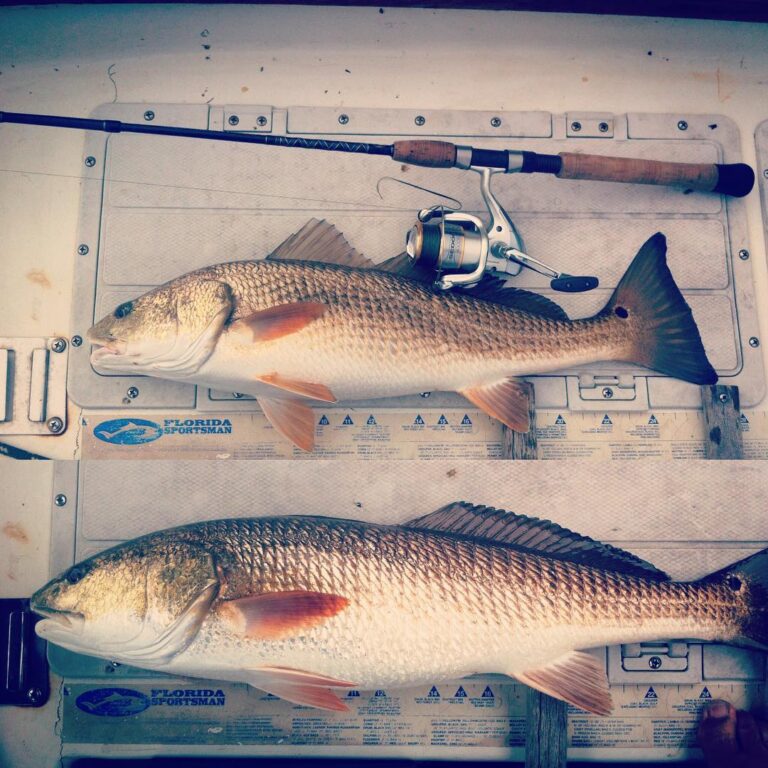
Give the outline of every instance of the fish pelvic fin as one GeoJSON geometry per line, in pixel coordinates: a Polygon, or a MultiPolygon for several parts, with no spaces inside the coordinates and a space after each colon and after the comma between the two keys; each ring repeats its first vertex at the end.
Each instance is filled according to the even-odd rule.
{"type": "Polygon", "coordinates": [[[276,430],[303,451],[309,452],[313,451],[315,434],[314,415],[312,409],[301,400],[293,398],[269,398],[259,397],[258,402],[265,416],[276,430]]]}
{"type": "Polygon", "coordinates": [[[642,246],[622,278],[606,306],[596,317],[601,318],[608,316],[626,324],[626,337],[631,345],[624,359],[628,362],[634,362],[675,378],[696,384],[714,384],[718,377],[707,357],[693,314],[675,282],[666,262],[666,239],[662,233],[656,233],[642,246]]]}
{"type": "Polygon", "coordinates": [[[768,548],[705,577],[699,582],[702,586],[715,585],[721,588],[727,596],[734,600],[734,623],[735,637],[729,640],[738,644],[768,650],[768,548]]]}
{"type": "Polygon", "coordinates": [[[523,683],[541,692],[597,715],[608,716],[612,710],[612,702],[604,663],[599,662],[594,656],[580,651],[570,651],[544,667],[520,672],[514,672],[514,676],[523,683]]]}
{"type": "Polygon", "coordinates": [[[459,392],[474,405],[493,418],[497,419],[510,428],[515,431],[524,433],[529,431],[531,423],[530,411],[533,407],[533,388],[531,384],[520,379],[508,378],[492,384],[470,387],[459,392]]]}

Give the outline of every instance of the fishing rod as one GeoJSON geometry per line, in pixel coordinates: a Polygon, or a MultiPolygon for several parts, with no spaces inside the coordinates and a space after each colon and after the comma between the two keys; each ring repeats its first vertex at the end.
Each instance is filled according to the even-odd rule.
{"type": "Polygon", "coordinates": [[[479,218],[466,213],[448,212],[440,205],[420,211],[417,223],[407,235],[406,251],[412,260],[439,273],[436,286],[444,290],[457,286],[467,287],[479,282],[487,271],[516,276],[524,266],[550,278],[550,287],[556,291],[575,292],[590,290],[599,284],[594,276],[574,276],[560,272],[525,253],[522,238],[491,189],[491,176],[501,173],[547,173],[562,179],[603,181],[671,186],[738,197],[748,195],[754,184],[755,174],[747,164],[684,163],[565,152],[554,155],[512,149],[492,150],[428,139],[402,140],[386,144],[290,136],[245,133],[96,119],[0,111],[0,122],[113,133],[145,134],[392,157],[396,162],[432,168],[456,168],[478,172],[481,177],[481,192],[490,216],[490,224],[486,226],[479,218]]]}

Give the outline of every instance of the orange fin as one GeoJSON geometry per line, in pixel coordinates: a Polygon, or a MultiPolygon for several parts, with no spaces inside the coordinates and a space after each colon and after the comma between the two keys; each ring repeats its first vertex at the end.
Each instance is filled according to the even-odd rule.
{"type": "Polygon", "coordinates": [[[327,308],[325,304],[318,302],[300,302],[275,306],[252,314],[235,321],[231,326],[234,331],[245,327],[252,332],[254,341],[264,342],[274,340],[301,330],[310,323],[323,315],[327,308]]]}
{"type": "Polygon", "coordinates": [[[276,430],[302,450],[309,452],[314,449],[314,436],[315,428],[313,410],[302,401],[294,399],[268,398],[260,397],[258,402],[266,417],[276,430]]]}
{"type": "Polygon", "coordinates": [[[324,385],[285,378],[276,373],[270,373],[257,377],[257,380],[275,387],[316,400],[333,403],[337,402],[337,398],[333,394],[330,389],[324,385]]]}
{"type": "Polygon", "coordinates": [[[255,639],[273,640],[301,634],[341,612],[350,603],[347,599],[338,595],[307,591],[285,591],[245,597],[224,602],[218,609],[221,617],[228,623],[236,634],[255,639]]]}
{"type": "Polygon", "coordinates": [[[342,680],[320,674],[288,667],[276,666],[262,666],[255,669],[260,673],[267,674],[276,679],[283,682],[314,686],[352,688],[356,687],[357,683],[350,681],[342,680]]]}
{"type": "Polygon", "coordinates": [[[247,672],[246,683],[293,703],[333,711],[349,711],[349,707],[326,686],[347,687],[355,687],[353,684],[288,668],[264,667],[247,672]],[[322,681],[313,684],[312,680],[322,681]]]}
{"type": "Polygon", "coordinates": [[[529,384],[519,379],[509,378],[493,384],[461,390],[460,393],[476,406],[491,416],[517,432],[527,432],[530,428],[529,404],[532,393],[529,384]]]}
{"type": "Polygon", "coordinates": [[[577,651],[572,651],[557,659],[545,667],[514,674],[517,679],[528,686],[594,714],[606,716],[612,712],[612,703],[604,664],[589,654],[577,651]]]}
{"type": "Polygon", "coordinates": [[[355,250],[346,240],[341,232],[334,226],[324,220],[310,219],[299,231],[290,236],[273,251],[266,259],[271,260],[311,261],[341,265],[359,268],[372,268],[375,264],[355,250]]]}

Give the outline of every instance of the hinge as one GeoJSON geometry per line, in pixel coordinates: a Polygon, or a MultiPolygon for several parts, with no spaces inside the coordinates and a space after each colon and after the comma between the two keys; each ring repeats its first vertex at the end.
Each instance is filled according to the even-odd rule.
{"type": "Polygon", "coordinates": [[[627,644],[609,647],[608,666],[609,681],[613,683],[640,683],[648,681],[679,682],[699,682],[702,678],[702,646],[698,644],[690,644],[684,641],[673,641],[669,642],[652,642],[627,644]]]}
{"type": "Polygon", "coordinates": [[[0,599],[0,684],[0,705],[11,705],[29,707],[40,707],[47,701],[49,694],[49,674],[46,656],[46,642],[36,636],[34,629],[37,618],[29,609],[28,601],[21,599],[0,599]]]}
{"type": "Polygon", "coordinates": [[[607,402],[614,401],[631,401],[636,399],[637,391],[635,377],[630,374],[601,376],[597,375],[583,374],[578,377],[578,388],[580,398],[584,400],[607,402]]]}
{"type": "Polygon", "coordinates": [[[249,106],[224,107],[223,131],[252,132],[268,133],[272,131],[273,123],[273,107],[264,105],[247,105],[249,106]]]}
{"type": "Polygon", "coordinates": [[[0,435],[57,435],[65,432],[67,412],[66,380],[69,343],[62,337],[42,338],[14,338],[0,337],[0,435]]]}
{"type": "Polygon", "coordinates": [[[579,137],[588,138],[614,138],[614,118],[613,114],[607,113],[568,113],[566,116],[566,136],[575,138],[579,137]]]}

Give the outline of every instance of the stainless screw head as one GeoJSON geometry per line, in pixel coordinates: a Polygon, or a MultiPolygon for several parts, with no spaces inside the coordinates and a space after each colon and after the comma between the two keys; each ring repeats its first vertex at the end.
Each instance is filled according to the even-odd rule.
{"type": "Polygon", "coordinates": [[[581,123],[577,121],[573,121],[570,126],[572,131],[577,132],[581,131],[582,127],[581,123]]]}
{"type": "Polygon", "coordinates": [[[29,702],[34,703],[38,702],[42,698],[43,692],[38,688],[31,688],[26,692],[26,697],[29,702]]]}
{"type": "Polygon", "coordinates": [[[652,656],[649,660],[649,667],[652,669],[659,669],[662,665],[662,661],[660,657],[656,656],[652,656]]]}
{"type": "Polygon", "coordinates": [[[63,420],[58,417],[53,417],[47,421],[47,426],[50,432],[54,434],[57,434],[63,430],[63,420]]]}
{"type": "Polygon", "coordinates": [[[750,347],[756,348],[760,346],[760,342],[758,338],[753,336],[749,338],[749,342],[750,347]]]}
{"type": "Polygon", "coordinates": [[[495,116],[491,118],[490,123],[492,127],[497,128],[501,126],[502,121],[500,117],[496,116],[495,116]]]}
{"type": "Polygon", "coordinates": [[[348,115],[346,114],[340,114],[338,118],[338,120],[339,124],[344,125],[348,124],[350,119],[348,115]]]}
{"type": "Polygon", "coordinates": [[[77,250],[79,255],[87,255],[89,252],[89,246],[86,244],[80,244],[77,250]]]}
{"type": "Polygon", "coordinates": [[[60,337],[53,340],[51,344],[51,348],[53,352],[57,353],[61,353],[67,348],[67,343],[65,339],[60,337]]]}
{"type": "Polygon", "coordinates": [[[83,341],[82,337],[78,335],[76,335],[71,338],[71,343],[73,347],[79,347],[82,345],[83,341]]]}
{"type": "Polygon", "coordinates": [[[148,111],[145,111],[143,116],[145,121],[150,121],[154,120],[155,116],[155,115],[154,111],[150,110],[146,110],[148,111]]]}
{"type": "Polygon", "coordinates": [[[235,392],[232,393],[232,394],[235,399],[241,399],[244,397],[243,393],[235,392]]]}
{"type": "Polygon", "coordinates": [[[240,121],[239,122],[239,117],[236,115],[233,115],[229,116],[228,121],[229,125],[234,126],[238,125],[240,121]]]}
{"type": "Polygon", "coordinates": [[[721,392],[718,396],[718,400],[722,403],[724,403],[728,402],[729,398],[727,393],[723,392],[721,392]]]}
{"type": "Polygon", "coordinates": [[[749,251],[745,249],[741,249],[738,253],[740,259],[743,260],[748,260],[750,256],[749,251]]]}
{"type": "Polygon", "coordinates": [[[140,394],[139,390],[136,386],[132,386],[127,389],[126,394],[128,398],[133,399],[137,398],[140,394]]]}
{"type": "Polygon", "coordinates": [[[425,117],[421,115],[417,115],[414,120],[414,123],[418,126],[422,126],[424,125],[426,121],[425,117]]]}
{"type": "Polygon", "coordinates": [[[765,169],[763,172],[764,177],[768,178],[768,169],[765,169]]]}
{"type": "Polygon", "coordinates": [[[262,127],[267,125],[268,121],[267,117],[260,115],[257,119],[256,121],[258,126],[262,126],[262,127]]]}
{"type": "Polygon", "coordinates": [[[67,503],[67,498],[65,494],[59,492],[54,498],[54,502],[57,507],[64,507],[67,503]]]}
{"type": "Polygon", "coordinates": [[[611,399],[613,397],[614,393],[611,387],[604,387],[602,390],[602,394],[603,398],[607,399],[611,399]]]}
{"type": "Polygon", "coordinates": [[[682,131],[683,131],[687,130],[689,126],[688,125],[687,121],[683,120],[680,120],[677,124],[678,129],[682,131]]]}
{"type": "Polygon", "coordinates": [[[604,133],[608,132],[609,128],[609,124],[606,122],[600,122],[598,126],[599,131],[604,133]]]}
{"type": "Polygon", "coordinates": [[[420,397],[425,398],[425,399],[430,397],[431,396],[431,392],[422,392],[421,394],[420,392],[420,397]]]}
{"type": "Polygon", "coordinates": [[[87,167],[91,167],[95,166],[96,162],[96,158],[92,156],[87,156],[84,162],[87,167]]]}

